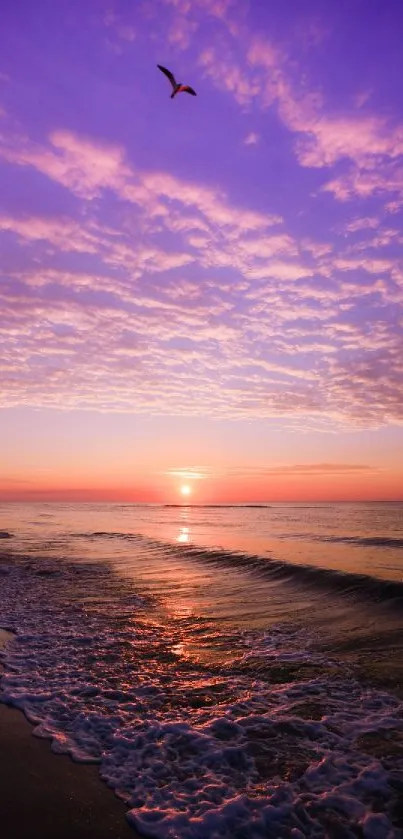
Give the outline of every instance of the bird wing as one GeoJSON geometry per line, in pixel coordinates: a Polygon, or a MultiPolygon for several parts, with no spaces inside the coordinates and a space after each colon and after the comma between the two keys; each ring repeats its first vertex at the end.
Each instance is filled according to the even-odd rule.
{"type": "Polygon", "coordinates": [[[186,92],[194,96],[196,96],[197,95],[193,88],[187,85],[181,85],[179,89],[179,91],[184,92],[186,92]]]}
{"type": "Polygon", "coordinates": [[[174,76],[169,70],[162,66],[158,64],[157,67],[166,75],[170,82],[173,88],[176,89],[177,84],[174,76]]]}

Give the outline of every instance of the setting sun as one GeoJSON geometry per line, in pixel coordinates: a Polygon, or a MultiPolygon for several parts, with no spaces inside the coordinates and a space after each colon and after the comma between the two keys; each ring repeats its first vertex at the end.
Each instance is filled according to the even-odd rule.
{"type": "Polygon", "coordinates": [[[182,495],[187,496],[191,494],[191,487],[187,484],[185,484],[180,487],[180,491],[182,495]]]}

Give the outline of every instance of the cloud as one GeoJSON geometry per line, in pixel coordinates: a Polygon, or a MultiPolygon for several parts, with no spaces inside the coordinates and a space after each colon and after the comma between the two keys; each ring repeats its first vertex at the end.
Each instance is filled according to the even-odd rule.
{"type": "Polygon", "coordinates": [[[78,251],[92,253],[96,253],[100,243],[98,237],[71,219],[41,218],[37,217],[15,218],[8,216],[0,216],[0,231],[6,231],[16,234],[21,242],[25,240],[29,242],[38,241],[48,241],[61,251],[78,251]]]}
{"type": "Polygon", "coordinates": [[[342,271],[356,271],[358,268],[372,274],[382,274],[390,272],[394,268],[394,263],[390,260],[384,260],[377,258],[372,258],[365,255],[361,257],[339,257],[335,258],[334,263],[335,267],[342,271]]]}
{"type": "Polygon", "coordinates": [[[358,231],[372,229],[379,227],[380,222],[377,217],[361,217],[352,220],[346,224],[344,228],[345,232],[350,233],[354,233],[358,231]]]}
{"type": "Polygon", "coordinates": [[[149,216],[166,218],[173,208],[173,202],[177,201],[197,211],[212,226],[216,225],[247,230],[265,229],[281,222],[281,217],[233,207],[227,200],[224,192],[181,180],[169,174],[161,172],[137,172],[128,162],[124,151],[121,147],[103,144],[86,138],[79,137],[68,131],[55,131],[50,136],[50,147],[36,146],[26,141],[19,141],[15,138],[0,146],[0,154],[5,160],[20,166],[31,166],[66,187],[81,198],[92,199],[108,189],[114,191],[119,197],[144,208],[149,216]]]}
{"type": "Polygon", "coordinates": [[[235,466],[228,470],[226,474],[248,477],[262,477],[275,475],[282,476],[280,475],[288,476],[293,475],[297,477],[300,475],[320,476],[325,475],[337,475],[342,474],[347,475],[356,473],[359,474],[369,472],[379,472],[379,467],[366,464],[361,464],[341,463],[336,462],[332,463],[325,463],[279,464],[274,466],[240,467],[235,466]]]}
{"type": "Polygon", "coordinates": [[[341,117],[318,116],[314,119],[297,121],[295,126],[297,130],[305,132],[308,136],[302,138],[297,145],[297,154],[302,165],[312,167],[321,167],[330,166],[344,158],[354,162],[358,166],[373,169],[379,161],[379,156],[391,160],[399,158],[403,153],[403,126],[392,126],[384,119],[378,116],[366,116],[350,115],[341,117]]]}
{"type": "Polygon", "coordinates": [[[50,147],[39,146],[23,139],[13,138],[3,141],[0,147],[0,155],[9,162],[22,166],[30,166],[65,186],[80,197],[93,198],[104,188],[122,189],[126,178],[130,177],[131,171],[124,161],[124,154],[121,148],[77,137],[69,131],[54,131],[50,138],[50,147]]]}
{"type": "MultiPolygon", "coordinates": [[[[136,214],[130,227],[131,241],[121,231],[99,230],[97,225],[81,234],[79,225],[63,220],[52,223],[44,220],[29,221],[7,221],[8,226],[28,238],[42,238],[47,224],[49,241],[54,243],[64,235],[65,247],[91,251],[95,246],[104,252],[105,262],[126,267],[136,271],[148,269],[167,270],[191,263],[197,256],[204,266],[236,267],[252,276],[261,269],[262,261],[286,252],[292,256],[298,253],[294,240],[287,234],[270,232],[282,224],[282,217],[232,205],[223,191],[184,181],[165,172],[137,171],[130,165],[122,148],[98,143],[65,131],[52,132],[49,148],[17,141],[0,146],[0,156],[15,165],[31,167],[64,186],[84,201],[103,197],[109,190],[122,200],[134,206],[136,214]],[[154,243],[146,247],[139,241],[160,231],[178,234],[186,244],[186,250],[163,251],[154,243]],[[133,227],[137,242],[133,245],[133,227]]],[[[308,274],[310,270],[289,265],[278,270],[308,274]]],[[[266,274],[274,273],[272,268],[267,264],[266,274]]]]}
{"type": "MultiPolygon", "coordinates": [[[[401,328],[403,297],[403,270],[396,255],[381,259],[372,249],[383,246],[381,240],[368,243],[371,251],[350,252],[304,236],[299,240],[289,232],[280,216],[235,205],[223,190],[187,181],[164,171],[139,171],[129,160],[122,147],[100,143],[65,131],[54,131],[47,146],[16,139],[1,146],[2,157],[12,166],[31,167],[76,195],[78,218],[1,215],[0,226],[6,246],[24,254],[22,268],[13,260],[0,288],[1,373],[4,405],[43,405],[61,408],[83,407],[141,413],[246,418],[284,417],[289,424],[336,423],[346,427],[403,421],[401,328]],[[388,323],[384,309],[393,305],[394,318],[388,323]],[[105,206],[108,210],[108,226],[102,220],[105,206]],[[381,377],[375,387],[372,376],[381,377]]],[[[374,215],[348,221],[345,231],[352,235],[375,230],[378,238],[384,228],[375,226],[374,215]]]]}
{"type": "Polygon", "coordinates": [[[101,25],[107,29],[107,36],[105,40],[108,50],[118,55],[122,54],[126,48],[130,47],[138,36],[137,30],[133,25],[131,19],[126,15],[118,13],[116,10],[110,8],[104,14],[101,19],[101,25]]]}
{"type": "MultiPolygon", "coordinates": [[[[301,416],[331,417],[339,422],[372,423],[386,416],[382,385],[378,370],[370,364],[363,380],[364,369],[357,359],[365,352],[360,326],[343,331],[330,320],[318,333],[322,339],[328,334],[332,352],[308,345],[307,352],[316,354],[318,360],[303,367],[306,362],[305,340],[313,329],[300,325],[299,340],[292,320],[278,335],[270,313],[246,311],[240,320],[233,310],[227,326],[214,315],[214,294],[209,300],[206,287],[197,306],[184,294],[181,304],[165,295],[156,296],[151,290],[149,299],[137,287],[121,295],[117,281],[110,278],[108,295],[103,297],[102,280],[97,284],[94,278],[57,277],[53,272],[35,294],[35,286],[24,286],[22,279],[17,286],[3,289],[1,304],[2,312],[3,405],[28,404],[69,408],[79,406],[110,410],[241,418],[285,416],[291,422],[301,416]],[[343,368],[342,357],[348,346],[352,347],[348,367],[343,368]],[[282,363],[265,357],[268,348],[284,359],[282,363]],[[330,361],[336,353],[337,364],[330,361]]],[[[388,383],[394,375],[396,384],[388,396],[388,418],[403,418],[400,357],[389,335],[373,323],[369,357],[378,338],[387,366],[388,383]]],[[[278,295],[274,309],[277,320],[282,306],[287,317],[287,303],[278,295]]]]}
{"type": "Polygon", "coordinates": [[[177,478],[181,480],[202,480],[206,478],[209,474],[209,470],[204,469],[190,468],[181,467],[179,468],[173,468],[164,473],[166,475],[177,478]]]}
{"type": "Polygon", "coordinates": [[[308,476],[312,477],[335,476],[342,475],[346,476],[378,474],[382,471],[379,466],[368,464],[361,464],[333,462],[334,463],[299,463],[295,464],[285,463],[280,463],[273,465],[264,464],[260,465],[237,465],[220,468],[179,467],[170,469],[163,473],[164,475],[186,481],[223,478],[238,478],[257,480],[269,479],[274,476],[279,477],[303,477],[308,476]]]}
{"type": "Polygon", "coordinates": [[[244,142],[244,145],[255,145],[259,143],[260,139],[260,135],[254,132],[250,132],[245,138],[243,142],[244,142]]]}
{"type": "Polygon", "coordinates": [[[323,186],[323,191],[329,192],[338,200],[343,202],[350,201],[356,198],[363,199],[368,199],[374,196],[384,197],[394,195],[396,200],[386,202],[385,207],[392,207],[394,212],[403,206],[403,165],[398,162],[394,165],[380,162],[379,166],[365,169],[357,166],[350,167],[347,172],[332,179],[323,186]]]}
{"type": "Polygon", "coordinates": [[[104,26],[113,30],[117,37],[124,41],[133,42],[136,37],[136,31],[132,24],[124,21],[123,17],[118,15],[116,11],[108,10],[103,17],[104,26]]]}
{"type": "Polygon", "coordinates": [[[195,10],[219,19],[225,19],[229,11],[234,4],[234,0],[164,0],[166,5],[170,6],[178,12],[184,15],[194,14],[195,10]]]}
{"type": "Polygon", "coordinates": [[[295,154],[300,165],[307,168],[330,168],[341,162],[351,165],[348,172],[331,180],[324,188],[338,200],[347,201],[353,196],[368,197],[376,192],[402,195],[403,124],[381,115],[362,111],[370,96],[361,96],[345,114],[333,113],[326,106],[323,93],[316,89],[309,90],[295,71],[296,58],[291,59],[286,48],[242,28],[217,45],[211,44],[199,54],[199,63],[205,75],[218,89],[231,95],[243,109],[257,106],[264,110],[275,106],[280,120],[294,136],[295,154]]]}
{"type": "Polygon", "coordinates": [[[239,8],[233,0],[183,0],[164,0],[159,6],[152,4],[147,5],[147,24],[152,17],[155,32],[159,25],[163,30],[164,42],[170,44],[174,49],[187,50],[194,45],[196,36],[200,36],[200,30],[210,23],[227,33],[233,33],[238,30],[237,20],[239,8]],[[164,6],[169,14],[164,14],[164,6]]]}
{"type": "Polygon", "coordinates": [[[222,49],[215,48],[210,46],[202,51],[199,57],[199,63],[203,71],[205,76],[213,82],[217,88],[231,94],[241,106],[249,106],[260,93],[260,85],[258,79],[254,77],[251,73],[247,74],[243,66],[234,61],[231,56],[225,55],[222,49]]]}
{"type": "Polygon", "coordinates": [[[363,107],[370,99],[373,94],[373,90],[368,89],[355,94],[354,99],[354,103],[355,107],[359,109],[363,107]]]}

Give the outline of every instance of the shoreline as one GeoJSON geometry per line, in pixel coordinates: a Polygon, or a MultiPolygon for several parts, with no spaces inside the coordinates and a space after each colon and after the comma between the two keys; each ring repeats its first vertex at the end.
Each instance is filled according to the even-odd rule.
{"type": "MultiPolygon", "coordinates": [[[[75,763],[69,755],[57,754],[51,750],[51,741],[36,737],[33,733],[35,726],[31,724],[22,711],[0,699],[0,787],[2,794],[1,823],[7,839],[32,839],[32,835],[40,835],[42,839],[123,839],[140,839],[139,835],[129,825],[125,817],[128,808],[101,779],[97,764],[75,763]]],[[[0,650],[13,637],[14,633],[0,627],[0,650]]],[[[0,663],[0,677],[3,668],[0,663]]]]}
{"type": "Polygon", "coordinates": [[[51,751],[50,742],[33,736],[33,727],[21,711],[0,701],[0,785],[2,796],[1,815],[2,833],[9,839],[31,839],[36,835],[44,839],[116,839],[140,839],[139,835],[130,827],[125,818],[127,808],[101,780],[96,764],[77,764],[67,755],[58,755],[51,751]]]}
{"type": "MultiPolygon", "coordinates": [[[[1,813],[1,826],[8,839],[30,839],[37,834],[43,839],[118,839],[140,839],[139,835],[129,825],[125,817],[128,808],[101,779],[97,764],[75,763],[69,755],[54,753],[51,749],[51,741],[36,737],[33,733],[35,726],[31,724],[22,711],[2,701],[0,695],[0,787],[2,795],[1,813]]],[[[0,626],[0,651],[15,634],[0,626]]],[[[0,679],[4,667],[0,663],[0,679]]]]}

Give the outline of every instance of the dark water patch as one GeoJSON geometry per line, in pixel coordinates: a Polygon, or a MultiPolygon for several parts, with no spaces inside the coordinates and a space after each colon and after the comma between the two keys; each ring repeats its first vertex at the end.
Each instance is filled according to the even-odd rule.
{"type": "Polygon", "coordinates": [[[389,728],[383,731],[379,730],[375,732],[371,731],[363,734],[358,737],[355,744],[357,749],[371,755],[384,761],[393,758],[403,758],[403,739],[401,731],[389,728]]]}
{"type": "Polygon", "coordinates": [[[165,508],[182,508],[211,509],[271,509],[273,505],[265,504],[166,504],[162,505],[165,508]]]}
{"type": "Polygon", "coordinates": [[[282,732],[278,737],[271,737],[267,740],[259,731],[256,739],[251,739],[246,746],[246,753],[252,757],[260,780],[265,781],[275,779],[292,782],[300,779],[315,758],[314,749],[309,749],[295,739],[285,737],[282,732]]]}
{"type": "Polygon", "coordinates": [[[325,505],[321,504],[315,505],[291,505],[287,504],[283,506],[281,505],[276,505],[276,509],[297,510],[329,510],[334,509],[334,505],[327,504],[325,505]]]}
{"type": "Polygon", "coordinates": [[[403,537],[377,536],[357,536],[337,535],[327,534],[323,535],[307,531],[305,532],[285,532],[280,534],[276,534],[276,538],[283,540],[296,540],[308,542],[316,542],[324,544],[332,544],[351,545],[352,547],[367,548],[385,548],[398,550],[403,548],[403,537]]]}
{"type": "Polygon", "coordinates": [[[278,663],[268,662],[263,659],[257,659],[241,665],[236,664],[232,666],[233,672],[239,674],[249,673],[250,675],[254,673],[266,682],[275,685],[283,685],[297,680],[300,682],[311,680],[325,675],[330,680],[337,671],[329,667],[307,663],[294,664],[292,663],[278,663]]]}
{"type": "Polygon", "coordinates": [[[89,532],[81,532],[68,534],[68,538],[72,538],[90,540],[102,539],[113,540],[117,540],[125,542],[129,542],[146,545],[146,544],[151,547],[161,547],[162,542],[148,537],[144,537],[141,533],[132,532],[110,531],[91,531],[89,532]]]}
{"type": "Polygon", "coordinates": [[[312,701],[306,700],[295,703],[291,709],[294,714],[299,717],[306,720],[321,721],[327,712],[327,707],[317,701],[311,700],[312,701]]]}
{"type": "Polygon", "coordinates": [[[399,537],[379,536],[354,536],[332,535],[319,535],[307,532],[302,533],[288,533],[282,534],[280,538],[285,539],[293,539],[332,544],[344,544],[359,547],[373,547],[399,549],[403,548],[403,538],[399,537]]]}
{"type": "Polygon", "coordinates": [[[362,547],[400,548],[403,548],[403,538],[400,538],[381,536],[359,537],[337,536],[328,536],[324,537],[315,537],[316,540],[331,543],[338,543],[349,544],[362,547]]]}
{"type": "Polygon", "coordinates": [[[370,686],[374,686],[382,690],[386,690],[403,699],[403,670],[402,651],[392,648],[381,653],[378,651],[368,652],[367,656],[360,654],[356,654],[355,676],[362,682],[370,686]]]}

